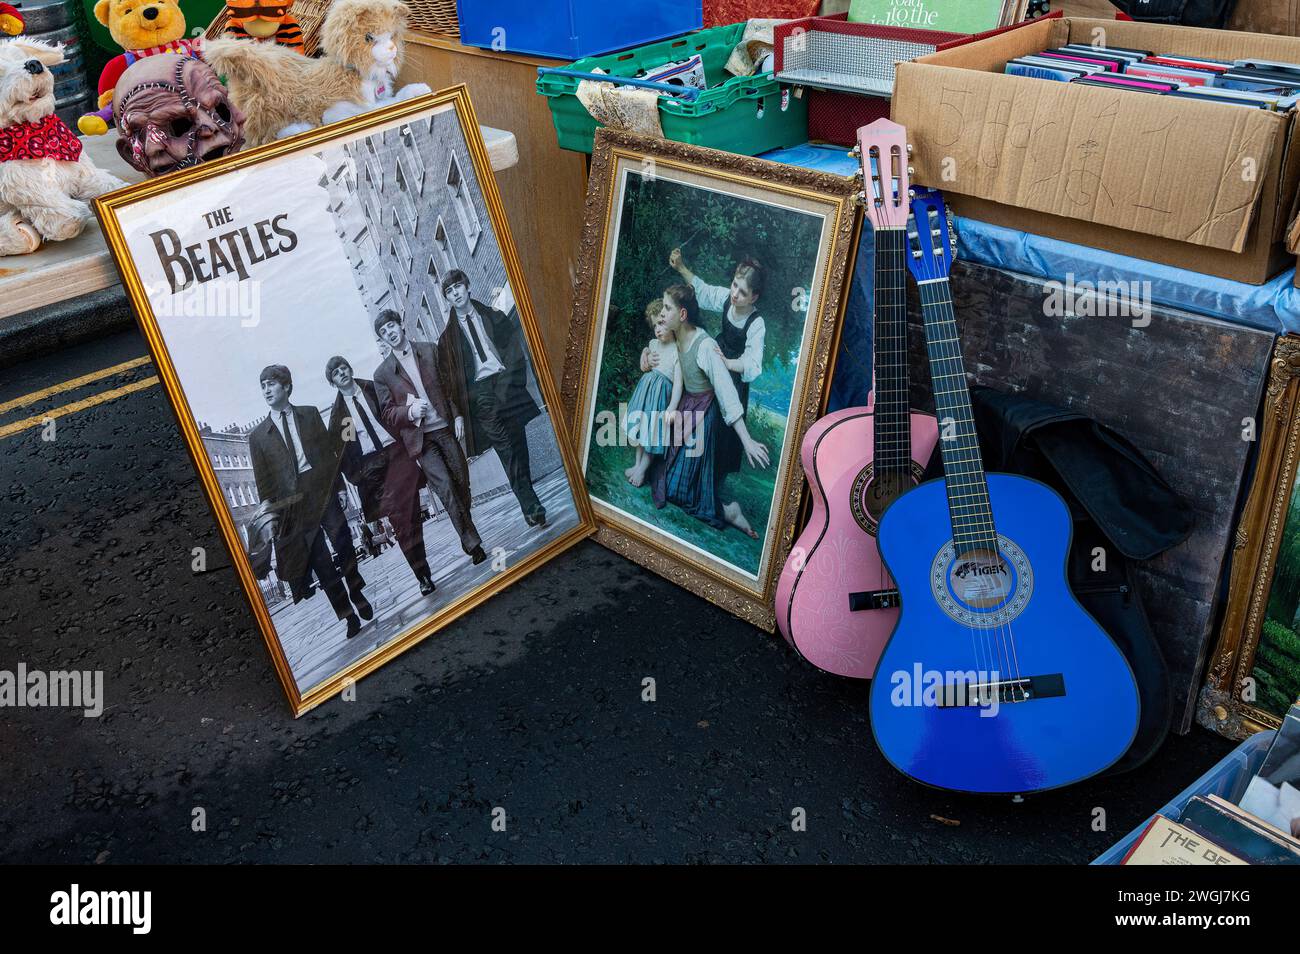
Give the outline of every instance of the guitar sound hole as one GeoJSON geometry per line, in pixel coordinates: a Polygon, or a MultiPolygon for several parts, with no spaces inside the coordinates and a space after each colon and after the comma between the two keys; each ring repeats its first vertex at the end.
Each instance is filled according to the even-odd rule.
{"type": "Polygon", "coordinates": [[[930,572],[931,591],[938,605],[949,617],[965,626],[985,628],[1003,625],[1018,617],[1028,604],[1034,590],[1034,573],[1024,552],[1014,541],[999,533],[998,538],[1000,554],[984,547],[958,553],[951,540],[935,555],[930,572]]]}
{"type": "Polygon", "coordinates": [[[907,491],[920,482],[922,471],[916,463],[912,462],[910,475],[887,472],[877,475],[872,464],[868,464],[860,471],[853,484],[850,505],[856,521],[863,530],[874,536],[881,518],[888,507],[907,491]]]}
{"type": "Polygon", "coordinates": [[[863,504],[868,514],[874,523],[878,523],[886,508],[902,494],[902,488],[898,479],[882,476],[871,481],[865,490],[863,497],[863,504]]]}
{"type": "Polygon", "coordinates": [[[953,563],[949,579],[949,584],[956,599],[974,609],[991,609],[1004,603],[1011,594],[1013,579],[1004,559],[987,549],[977,549],[963,554],[953,563]]]}

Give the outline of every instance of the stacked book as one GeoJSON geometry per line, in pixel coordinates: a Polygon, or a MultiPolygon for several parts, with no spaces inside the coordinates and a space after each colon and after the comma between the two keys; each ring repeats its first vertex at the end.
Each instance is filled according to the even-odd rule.
{"type": "Polygon", "coordinates": [[[1005,72],[1009,74],[1127,91],[1173,96],[1274,111],[1290,111],[1300,100],[1300,64],[1250,59],[1227,61],[1180,55],[1175,53],[1155,54],[1151,51],[1071,44],[1007,61],[1005,72]]]}
{"type": "Polygon", "coordinates": [[[1174,820],[1159,814],[1151,821],[1122,861],[1124,865],[1187,865],[1300,864],[1300,702],[1289,712],[1258,773],[1251,779],[1238,805],[1215,795],[1193,797],[1174,820]]]}

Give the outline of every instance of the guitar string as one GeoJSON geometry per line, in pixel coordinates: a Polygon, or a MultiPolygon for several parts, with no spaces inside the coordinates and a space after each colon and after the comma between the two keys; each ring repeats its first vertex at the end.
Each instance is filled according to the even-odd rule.
{"type": "MultiPolygon", "coordinates": [[[[906,363],[905,340],[906,304],[900,293],[905,291],[905,280],[900,277],[906,266],[901,258],[896,231],[886,231],[878,236],[885,250],[885,271],[888,276],[878,300],[883,298],[885,322],[877,322],[877,329],[885,340],[882,349],[877,349],[878,357],[886,348],[892,360],[888,364],[888,374],[882,374],[877,384],[877,424],[879,428],[878,447],[883,456],[882,497],[887,507],[900,493],[904,484],[899,468],[905,469],[910,480],[910,435],[898,418],[899,391],[905,388],[906,363]],[[903,311],[901,333],[899,318],[900,304],[903,311]]],[[[893,582],[881,561],[881,589],[893,582]]],[[[897,202],[891,174],[889,188],[892,201],[897,202]]]]}
{"type": "MultiPolygon", "coordinates": [[[[893,462],[886,459],[886,447],[892,436],[888,433],[886,415],[882,414],[886,399],[885,371],[887,363],[879,359],[891,342],[887,339],[880,342],[875,349],[876,361],[873,384],[875,392],[875,404],[873,418],[874,460],[882,497],[889,493],[890,466],[893,462]]],[[[877,268],[875,296],[876,300],[876,332],[880,333],[883,315],[891,315],[893,302],[889,300],[892,289],[892,279],[882,283],[879,258],[882,244],[887,244],[886,237],[889,233],[876,231],[877,268]]],[[[873,180],[873,201],[878,202],[877,211],[883,214],[885,175],[879,146],[871,146],[870,152],[873,180]]],[[[886,589],[888,576],[882,558],[878,566],[877,589],[882,592],[886,589]]],[[[879,521],[883,514],[883,510],[876,516],[878,552],[879,521]]],[[[892,267],[886,254],[885,271],[892,267]]]]}
{"type": "MultiPolygon", "coordinates": [[[[935,314],[933,295],[929,290],[932,286],[918,284],[918,292],[922,306],[927,350],[932,369],[938,369],[940,362],[953,356],[943,354],[943,341],[936,321],[931,319],[935,314]]],[[[993,650],[987,630],[977,627],[971,622],[965,622],[970,635],[976,673],[985,672],[992,668],[993,650]]],[[[936,423],[940,428],[940,440],[941,456],[945,458],[945,495],[949,502],[950,522],[954,515],[951,494],[952,481],[943,447],[944,437],[942,430],[944,423],[938,418],[942,412],[940,405],[941,393],[932,373],[932,389],[936,405],[936,423]]],[[[920,224],[914,210],[909,220],[916,231],[918,244],[923,242],[920,224]]],[[[928,247],[922,243],[918,250],[922,256],[932,255],[933,243],[928,247]]],[[[957,557],[956,527],[954,525],[953,560],[957,557]]],[[[924,234],[929,235],[928,221],[924,234]]],[[[946,579],[941,582],[944,587],[948,585],[946,579]]]]}
{"type": "MultiPolygon", "coordinates": [[[[940,408],[941,399],[948,397],[948,390],[942,382],[946,373],[942,362],[951,360],[959,355],[945,353],[945,348],[952,348],[954,343],[941,324],[946,318],[934,294],[939,284],[920,286],[925,298],[921,300],[927,304],[932,315],[937,315],[937,321],[927,324],[927,329],[933,325],[935,334],[932,344],[937,360],[932,359],[932,367],[938,371],[937,380],[931,380],[937,408],[941,413],[947,411],[955,431],[953,440],[971,436],[959,432],[965,422],[949,408],[940,408]]],[[[996,636],[989,629],[970,622],[967,627],[977,632],[984,651],[977,660],[977,673],[991,673],[1000,663],[1000,654],[996,636]]],[[[956,507],[968,508],[975,505],[958,503],[954,496],[960,499],[964,484],[960,479],[961,473],[950,453],[944,453],[941,443],[941,453],[945,460],[945,493],[948,500],[951,520],[957,517],[956,507]]],[[[960,541],[960,520],[952,523],[953,537],[953,563],[962,555],[960,541]]],[[[945,587],[949,584],[946,578],[943,582],[945,587]]]]}
{"type": "MultiPolygon", "coordinates": [[[[1025,694],[1021,679],[1016,642],[1012,619],[1008,617],[1004,620],[999,620],[996,627],[1000,651],[1000,659],[1006,667],[1007,678],[1015,680],[1010,688],[1013,698],[1018,695],[1023,702],[1025,694]]],[[[993,519],[991,502],[981,457],[974,461],[978,469],[977,474],[983,493],[984,512],[979,513],[977,526],[980,531],[987,533],[995,566],[1003,562],[1003,556],[993,519]]],[[[949,282],[945,281],[937,285],[941,295],[939,303],[953,329],[954,357],[960,357],[960,340],[957,330],[949,282]]],[[[976,454],[979,454],[978,435],[974,432],[973,415],[970,421],[971,432],[969,436],[976,454]]],[[[1014,588],[995,611],[1001,613],[1015,594],[1014,588]]],[[[966,404],[969,408],[969,390],[963,374],[961,388],[966,390],[966,404]]],[[[1015,582],[1016,590],[1024,583],[1017,578],[1015,582]]],[[[998,692],[1001,697],[1001,687],[998,692]]]]}
{"type": "MultiPolygon", "coordinates": [[[[898,497],[911,479],[910,419],[906,412],[906,287],[904,275],[907,271],[895,228],[876,229],[876,315],[875,330],[878,341],[873,385],[876,395],[873,419],[874,456],[880,499],[884,505],[876,519],[877,527],[885,509],[898,497]],[[898,415],[900,391],[902,392],[903,415],[898,415]],[[887,354],[889,361],[879,360],[887,354]]],[[[867,149],[873,180],[872,199],[880,226],[885,226],[884,206],[887,202],[895,211],[902,211],[906,197],[894,172],[901,164],[901,149],[896,145],[890,147],[890,168],[886,171],[879,146],[873,145],[867,149]]],[[[882,592],[897,585],[881,560],[879,567],[878,589],[882,592]]]]}
{"type": "MultiPolygon", "coordinates": [[[[919,288],[923,303],[936,320],[927,323],[927,342],[933,347],[932,366],[934,371],[932,383],[937,409],[946,415],[955,430],[951,440],[956,441],[973,438],[973,427],[965,433],[961,432],[966,423],[950,402],[957,393],[942,382],[949,374],[956,375],[957,371],[947,372],[942,362],[956,360],[964,375],[955,335],[948,335],[944,324],[949,320],[942,307],[940,281],[919,288]],[[932,342],[929,333],[931,327],[935,332],[932,342]],[[943,399],[949,399],[945,408],[943,399]]],[[[973,535],[971,531],[963,532],[964,520],[959,517],[957,508],[978,510],[979,501],[969,504],[957,502],[968,496],[980,496],[961,493],[968,488],[961,469],[951,452],[945,452],[945,490],[948,500],[953,533],[953,563],[963,555],[961,536],[973,535]]],[[[995,666],[1001,667],[1003,655],[999,634],[990,627],[976,626],[973,622],[967,624],[972,630],[979,629],[984,648],[984,657],[978,660],[977,673],[995,674],[995,666]]]]}

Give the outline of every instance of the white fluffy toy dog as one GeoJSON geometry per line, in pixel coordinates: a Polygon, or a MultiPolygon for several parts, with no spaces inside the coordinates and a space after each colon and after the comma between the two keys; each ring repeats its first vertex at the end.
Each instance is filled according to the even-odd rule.
{"type": "Polygon", "coordinates": [[[321,47],[327,52],[319,59],[308,58],[286,48],[239,39],[213,39],[204,44],[204,59],[220,74],[225,75],[232,100],[246,116],[245,135],[250,147],[363,112],[381,105],[430,92],[429,86],[418,82],[396,90],[393,83],[401,65],[409,7],[397,0],[334,0],[329,9],[321,29],[321,47]]]}
{"type": "Polygon", "coordinates": [[[49,68],[64,62],[62,48],[25,38],[0,41],[0,256],[27,254],[38,250],[45,241],[63,241],[79,235],[94,216],[86,201],[126,184],[95,166],[82,151],[82,144],[74,132],[55,115],[54,78],[49,68]]]}

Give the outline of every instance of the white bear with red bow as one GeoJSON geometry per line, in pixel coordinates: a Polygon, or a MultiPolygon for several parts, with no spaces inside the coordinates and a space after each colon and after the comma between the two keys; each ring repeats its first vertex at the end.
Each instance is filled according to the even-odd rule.
{"type": "Polygon", "coordinates": [[[79,235],[94,215],[86,201],[126,184],[91,163],[75,133],[54,114],[54,78],[49,68],[64,62],[62,48],[26,38],[0,40],[0,256],[34,253],[46,241],[63,241],[79,235]]]}

